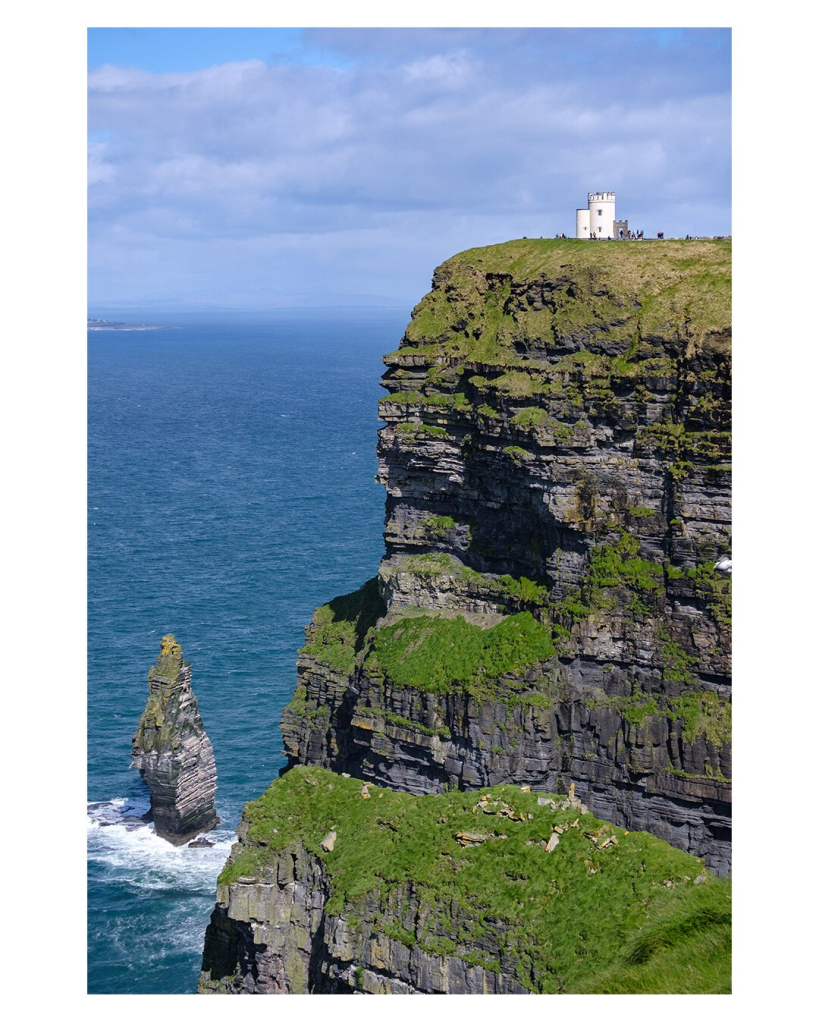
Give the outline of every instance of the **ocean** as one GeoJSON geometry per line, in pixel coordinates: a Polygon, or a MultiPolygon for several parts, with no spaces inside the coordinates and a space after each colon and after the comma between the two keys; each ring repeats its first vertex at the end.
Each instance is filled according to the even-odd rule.
{"type": "Polygon", "coordinates": [[[160,330],[89,330],[88,489],[88,990],[92,993],[194,993],[205,931],[214,904],[216,877],[230,849],[243,805],[266,790],[284,763],[278,719],[294,688],[296,655],[314,607],[352,590],[374,575],[383,551],[384,492],[374,481],[381,354],[397,347],[410,311],[340,309],[215,318],[128,316],[136,324],[162,325],[160,330]],[[217,812],[222,820],[210,849],[174,848],[140,820],[149,799],[137,772],[129,769],[130,743],[147,696],[147,675],[165,633],[174,633],[192,667],[192,684],[215,755],[218,777],[217,812]]]}

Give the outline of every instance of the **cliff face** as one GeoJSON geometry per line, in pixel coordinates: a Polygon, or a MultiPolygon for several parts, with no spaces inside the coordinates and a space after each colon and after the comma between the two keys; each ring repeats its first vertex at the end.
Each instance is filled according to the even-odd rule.
{"type": "Polygon", "coordinates": [[[181,648],[172,634],[162,638],[159,658],[148,674],[149,696],[132,743],[132,767],[137,768],[151,791],[150,818],[154,821],[156,834],[176,845],[184,844],[200,833],[213,829],[219,823],[215,811],[216,771],[212,746],[205,732],[191,684],[191,667],[183,660],[181,648]]]}
{"type": "Polygon", "coordinates": [[[717,556],[730,551],[730,242],[590,243],[526,240],[460,254],[436,270],[431,293],[418,305],[398,350],[386,357],[378,474],[387,491],[386,554],[375,581],[317,611],[300,656],[297,690],[281,721],[289,764],[318,764],[415,793],[516,782],[565,793],[572,781],[592,812],[629,829],[647,829],[727,874],[730,864],[730,578],[712,568],[717,556]]]}
{"type": "Polygon", "coordinates": [[[644,833],[628,833],[595,819],[574,795],[564,798],[504,786],[474,794],[456,792],[420,799],[313,768],[295,768],[245,809],[237,843],[219,880],[216,908],[207,932],[200,993],[486,993],[660,991],[727,991],[730,985],[730,890],[689,856],[644,833]]]}

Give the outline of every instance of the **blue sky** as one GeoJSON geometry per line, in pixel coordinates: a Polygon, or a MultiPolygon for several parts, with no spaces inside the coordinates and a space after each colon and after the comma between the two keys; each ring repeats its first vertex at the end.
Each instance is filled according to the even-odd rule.
{"type": "Polygon", "coordinates": [[[293,305],[376,304],[412,305],[428,289],[433,267],[462,249],[518,237],[574,233],[574,210],[591,190],[616,190],[619,215],[651,235],[730,234],[731,126],[731,41],[728,29],[101,29],[89,29],[89,308],[264,308],[293,305]]]}

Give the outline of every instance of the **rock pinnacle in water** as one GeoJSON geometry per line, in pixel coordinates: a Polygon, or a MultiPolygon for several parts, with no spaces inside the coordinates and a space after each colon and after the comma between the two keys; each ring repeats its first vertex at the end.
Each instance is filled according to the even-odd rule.
{"type": "Polygon", "coordinates": [[[191,666],[183,660],[182,651],[173,634],[162,637],[159,657],[148,673],[149,696],[132,741],[132,767],[137,768],[149,788],[151,797],[150,817],[154,822],[157,835],[176,845],[181,845],[203,832],[213,829],[219,822],[215,812],[216,770],[212,746],[205,732],[191,684],[191,666]]]}

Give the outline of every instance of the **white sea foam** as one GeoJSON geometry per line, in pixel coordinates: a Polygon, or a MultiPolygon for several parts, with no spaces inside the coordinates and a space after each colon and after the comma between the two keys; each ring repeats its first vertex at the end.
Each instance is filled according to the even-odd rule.
{"type": "Polygon", "coordinates": [[[111,801],[88,804],[87,820],[88,861],[102,870],[105,879],[122,883],[133,889],[172,890],[181,895],[186,891],[195,894],[214,891],[216,878],[228,855],[236,837],[234,831],[218,828],[207,835],[213,846],[205,847],[176,846],[157,836],[152,823],[145,823],[141,817],[148,809],[148,801],[131,798],[119,798],[111,801]]]}
{"type": "Polygon", "coordinates": [[[105,949],[98,949],[96,955],[99,963],[126,964],[155,962],[160,965],[170,956],[198,957],[201,953],[205,929],[215,900],[216,879],[237,836],[229,829],[215,829],[206,836],[215,845],[208,847],[175,846],[156,835],[153,824],[145,823],[141,817],[149,809],[149,800],[140,796],[87,804],[87,836],[89,871],[93,874],[95,897],[106,905],[104,917],[105,949]]]}

